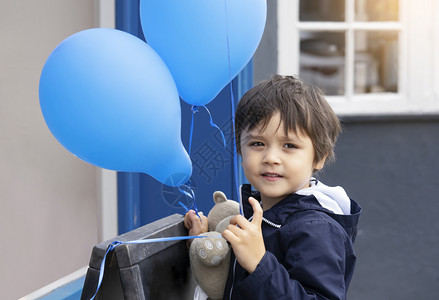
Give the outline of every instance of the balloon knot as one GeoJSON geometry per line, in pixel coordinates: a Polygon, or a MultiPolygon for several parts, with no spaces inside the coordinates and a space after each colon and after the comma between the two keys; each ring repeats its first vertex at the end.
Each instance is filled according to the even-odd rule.
{"type": "Polygon", "coordinates": [[[193,105],[191,109],[191,110],[193,113],[194,114],[198,112],[199,112],[199,106],[193,105]]]}

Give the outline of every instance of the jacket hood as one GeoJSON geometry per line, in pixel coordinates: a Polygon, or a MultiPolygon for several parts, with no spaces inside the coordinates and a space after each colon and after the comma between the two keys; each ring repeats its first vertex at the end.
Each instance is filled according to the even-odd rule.
{"type": "Polygon", "coordinates": [[[321,206],[336,214],[343,215],[341,214],[347,215],[351,214],[351,203],[350,199],[343,188],[339,186],[333,187],[328,186],[317,180],[313,178],[310,183],[310,187],[303,189],[297,191],[296,194],[307,196],[314,195],[317,200],[321,206]]]}

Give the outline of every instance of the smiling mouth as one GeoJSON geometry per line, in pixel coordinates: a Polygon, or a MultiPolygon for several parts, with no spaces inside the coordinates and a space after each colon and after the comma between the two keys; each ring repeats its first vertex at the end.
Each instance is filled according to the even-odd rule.
{"type": "Polygon", "coordinates": [[[262,176],[269,178],[279,178],[284,177],[280,175],[275,173],[263,173],[262,176]]]}

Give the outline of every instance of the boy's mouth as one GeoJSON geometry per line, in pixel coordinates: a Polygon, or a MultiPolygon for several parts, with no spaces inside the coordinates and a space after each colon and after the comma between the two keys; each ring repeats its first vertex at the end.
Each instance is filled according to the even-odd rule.
{"type": "Polygon", "coordinates": [[[267,178],[267,179],[271,178],[269,179],[273,178],[274,180],[275,178],[279,178],[284,177],[276,173],[263,173],[262,176],[267,178]]]}

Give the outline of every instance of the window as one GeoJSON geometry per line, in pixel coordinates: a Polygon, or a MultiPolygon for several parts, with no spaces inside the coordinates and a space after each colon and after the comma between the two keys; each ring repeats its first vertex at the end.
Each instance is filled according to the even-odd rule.
{"type": "Polygon", "coordinates": [[[439,2],[434,0],[413,1],[405,0],[278,0],[278,72],[282,74],[297,74],[306,81],[315,84],[324,90],[330,103],[338,114],[415,113],[439,113],[439,107],[439,27],[437,17],[439,2]]]}

